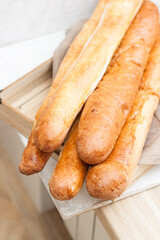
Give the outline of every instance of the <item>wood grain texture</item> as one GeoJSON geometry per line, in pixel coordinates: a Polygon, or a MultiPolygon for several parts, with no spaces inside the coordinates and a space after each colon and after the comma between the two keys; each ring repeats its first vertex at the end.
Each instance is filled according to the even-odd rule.
{"type": "Polygon", "coordinates": [[[25,115],[20,112],[15,108],[11,105],[4,101],[3,100],[1,105],[0,103],[0,118],[6,122],[12,127],[13,127],[19,132],[27,138],[28,138],[32,128],[33,123],[31,119],[30,119],[25,115]]]}
{"type": "Polygon", "coordinates": [[[119,202],[114,203],[102,208],[96,209],[96,213],[112,240],[129,240],[127,239],[134,240],[148,240],[152,239],[155,240],[159,240],[160,232],[160,200],[159,202],[160,194],[160,186],[154,188],[119,201],[119,202]]]}
{"type": "Polygon", "coordinates": [[[0,150],[1,154],[0,159],[0,214],[0,239],[7,240],[22,240],[20,239],[29,240],[54,240],[52,239],[61,240],[65,239],[72,240],[63,224],[62,220],[56,209],[53,210],[41,215],[38,213],[30,199],[20,180],[2,147],[0,145],[0,150]]]}
{"type": "Polygon", "coordinates": [[[31,240],[27,231],[22,222],[18,212],[17,211],[8,193],[2,180],[1,178],[0,181],[0,224],[0,239],[7,240],[20,240],[22,239],[27,240],[31,240]]]}

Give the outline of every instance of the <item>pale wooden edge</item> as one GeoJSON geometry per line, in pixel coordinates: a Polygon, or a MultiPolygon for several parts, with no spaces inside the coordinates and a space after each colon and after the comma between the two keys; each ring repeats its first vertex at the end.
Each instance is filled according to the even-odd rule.
{"type": "Polygon", "coordinates": [[[42,87],[42,84],[40,84],[30,92],[30,93],[23,96],[19,99],[16,99],[12,105],[15,108],[25,115],[30,119],[34,121],[35,119],[36,114],[39,108],[44,101],[49,91],[51,85],[51,78],[47,79],[49,80],[44,81],[44,83],[49,82],[50,82],[50,84],[48,85],[46,85],[42,87]]]}
{"type": "MultiPolygon", "coordinates": [[[[111,216],[106,216],[107,210],[108,205],[109,205],[111,211],[115,211],[116,210],[112,209],[112,203],[103,207],[98,208],[94,210],[95,212],[95,213],[104,227],[108,234],[112,240],[116,240],[120,239],[117,233],[113,227],[114,227],[114,221],[112,224],[109,218],[111,216]]],[[[139,194],[143,194],[143,192],[144,192],[144,197],[146,193],[144,191],[149,190],[153,188],[158,187],[160,191],[160,181],[155,184],[151,184],[146,188],[142,188],[138,191],[130,195],[126,196],[122,198],[115,202],[119,202],[120,205],[121,203],[121,201],[119,200],[130,199],[130,197],[135,197],[133,196],[137,195],[136,198],[137,198],[139,194]]],[[[117,212],[117,218],[118,218],[124,215],[119,216],[117,212]]],[[[137,218],[137,220],[139,224],[139,220],[137,218]]],[[[118,206],[119,209],[122,207],[118,206]]],[[[126,207],[127,205],[129,203],[126,203],[126,207]]],[[[124,201],[123,204],[122,206],[124,206],[124,201]]],[[[114,202],[113,205],[114,207],[114,202]]],[[[128,210],[129,212],[129,207],[128,210]]],[[[144,202],[143,204],[145,204],[144,202]]],[[[131,205],[130,207],[132,207],[131,205]]],[[[127,216],[126,217],[127,219],[127,216]]]]}
{"type": "Polygon", "coordinates": [[[14,128],[23,135],[27,138],[29,137],[29,132],[31,131],[33,123],[31,120],[21,113],[14,108],[10,105],[4,101],[2,99],[2,103],[0,105],[0,118],[6,122],[12,127],[14,128]],[[24,127],[25,125],[25,129],[24,127]]]}
{"type": "MultiPolygon", "coordinates": [[[[31,235],[33,239],[37,239],[37,235],[41,237],[38,237],[39,240],[43,240],[47,239],[47,233],[45,227],[44,229],[43,217],[39,215],[35,207],[26,191],[25,187],[23,185],[22,181],[20,181],[19,177],[16,172],[11,163],[10,160],[1,146],[0,147],[1,158],[0,165],[0,170],[1,178],[5,185],[6,190],[9,192],[9,195],[12,201],[12,203],[17,209],[20,215],[22,221],[24,222],[26,229],[31,235]]],[[[13,235],[10,239],[16,239],[13,235]]],[[[1,235],[0,239],[3,239],[2,235],[1,235]]],[[[10,232],[10,229],[7,229],[8,232],[10,232]]]]}

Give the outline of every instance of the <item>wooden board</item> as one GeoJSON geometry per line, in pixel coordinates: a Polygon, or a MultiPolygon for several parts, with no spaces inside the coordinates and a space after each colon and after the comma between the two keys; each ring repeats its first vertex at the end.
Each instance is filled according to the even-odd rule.
{"type": "MultiPolygon", "coordinates": [[[[35,115],[42,102],[45,98],[51,84],[52,78],[52,59],[50,59],[45,62],[32,71],[9,86],[1,91],[0,96],[1,100],[0,109],[0,118],[5,121],[23,135],[28,138],[30,134],[35,115]]],[[[86,189],[84,194],[83,191],[77,196],[84,200],[84,197],[80,195],[82,195],[83,193],[86,198],[90,200],[90,204],[86,207],[82,208],[80,205],[80,210],[74,211],[70,215],[69,208],[72,204],[76,204],[76,199],[68,201],[66,205],[57,201],[53,199],[57,206],[63,218],[67,218],[92,209],[108,204],[108,201],[91,201],[92,198],[89,197],[89,195],[86,195],[86,189]],[[65,208],[67,205],[68,211],[66,215],[65,215],[61,208],[63,204],[65,208]]],[[[40,175],[47,188],[48,188],[48,179],[50,178],[51,172],[55,166],[58,158],[57,152],[53,154],[54,159],[52,163],[48,163],[45,169],[40,175]]],[[[151,165],[142,165],[137,167],[137,171],[136,171],[131,184],[135,183],[136,180],[143,176],[145,172],[151,168],[151,165]]],[[[136,191],[132,191],[133,195],[136,191]]]]}
{"type": "Polygon", "coordinates": [[[151,189],[140,193],[104,207],[96,210],[96,214],[100,220],[109,235],[112,240],[129,240],[127,239],[134,240],[160,240],[160,203],[159,199],[160,195],[160,186],[151,189]]]}

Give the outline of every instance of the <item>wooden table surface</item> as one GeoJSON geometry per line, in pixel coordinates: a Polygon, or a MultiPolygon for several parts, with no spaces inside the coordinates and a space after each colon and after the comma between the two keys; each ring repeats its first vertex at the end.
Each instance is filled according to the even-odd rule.
{"type": "Polygon", "coordinates": [[[112,240],[159,240],[160,238],[160,186],[148,190],[135,195],[119,201],[96,210],[96,213],[109,235],[112,240]]]}

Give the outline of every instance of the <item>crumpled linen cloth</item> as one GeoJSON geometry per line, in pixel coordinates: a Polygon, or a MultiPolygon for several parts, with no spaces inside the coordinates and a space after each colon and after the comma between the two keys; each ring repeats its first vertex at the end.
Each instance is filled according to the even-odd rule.
{"type": "MultiPolygon", "coordinates": [[[[140,159],[139,164],[160,164],[160,103],[154,115],[150,129],[144,146],[142,154],[140,159]]],[[[53,80],[55,76],[62,61],[74,38],[75,38],[82,28],[87,19],[82,19],[72,27],[70,29],[66,30],[66,36],[65,38],[60,44],[54,52],[53,59],[53,80]]]]}

